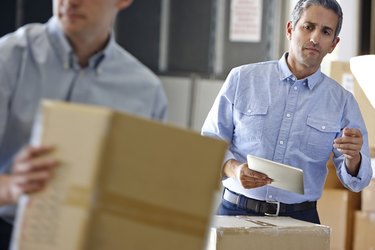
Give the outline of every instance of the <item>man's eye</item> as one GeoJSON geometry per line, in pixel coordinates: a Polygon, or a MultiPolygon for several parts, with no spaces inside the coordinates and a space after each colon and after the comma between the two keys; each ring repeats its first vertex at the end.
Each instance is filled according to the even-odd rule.
{"type": "Polygon", "coordinates": [[[324,35],[330,36],[331,34],[331,32],[327,30],[325,30],[323,31],[324,35]]]}
{"type": "Polygon", "coordinates": [[[312,27],[309,25],[304,25],[304,27],[306,30],[310,30],[312,27]]]}

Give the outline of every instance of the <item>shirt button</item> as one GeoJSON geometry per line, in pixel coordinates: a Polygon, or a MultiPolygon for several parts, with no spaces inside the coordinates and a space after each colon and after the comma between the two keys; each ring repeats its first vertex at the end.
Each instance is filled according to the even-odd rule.
{"type": "Polygon", "coordinates": [[[268,198],[270,199],[274,196],[271,195],[269,195],[268,198]]]}
{"type": "Polygon", "coordinates": [[[292,116],[288,113],[286,116],[289,118],[292,116]]]}
{"type": "Polygon", "coordinates": [[[284,144],[284,141],[281,140],[279,143],[282,145],[284,144]]]}
{"type": "Polygon", "coordinates": [[[324,126],[320,127],[324,130],[326,129],[326,126],[324,126]]]}
{"type": "Polygon", "coordinates": [[[247,112],[250,113],[253,111],[250,109],[248,109],[247,112]]]}
{"type": "Polygon", "coordinates": [[[295,85],[294,90],[297,90],[299,88],[296,86],[295,85]]]}

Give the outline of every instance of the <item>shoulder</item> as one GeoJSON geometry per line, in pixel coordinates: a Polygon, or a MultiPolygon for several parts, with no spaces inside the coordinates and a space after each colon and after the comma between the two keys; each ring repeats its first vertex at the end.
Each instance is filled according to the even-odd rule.
{"type": "Polygon", "coordinates": [[[232,69],[227,78],[227,82],[247,83],[260,83],[270,78],[278,77],[279,73],[279,67],[277,61],[268,61],[264,62],[261,62],[248,64],[239,66],[232,69]]]}
{"type": "Polygon", "coordinates": [[[322,74],[324,84],[320,84],[324,87],[325,91],[327,91],[330,93],[328,94],[334,95],[338,97],[347,99],[348,98],[353,95],[351,92],[344,88],[344,86],[332,78],[323,73],[322,74]]]}
{"type": "Polygon", "coordinates": [[[267,90],[270,80],[278,77],[278,61],[267,61],[265,62],[254,63],[238,66],[240,67],[233,68],[227,77],[225,82],[220,92],[228,97],[233,103],[237,98],[245,95],[249,96],[262,90],[267,90]]]}
{"type": "Polygon", "coordinates": [[[146,66],[122,47],[116,43],[113,46],[111,54],[111,67],[116,68],[118,72],[123,72],[124,76],[126,75],[126,78],[133,78],[143,82],[145,84],[157,86],[161,85],[159,78],[146,66]]]}
{"type": "Polygon", "coordinates": [[[39,39],[44,32],[45,28],[45,24],[29,24],[20,28],[14,32],[6,35],[0,38],[0,58],[6,61],[11,58],[14,58],[18,56],[26,49],[30,47],[33,43],[39,39]]]}
{"type": "Polygon", "coordinates": [[[236,67],[231,70],[230,75],[236,75],[241,76],[246,78],[250,75],[253,77],[262,76],[266,73],[268,74],[273,72],[277,72],[278,70],[278,62],[276,61],[264,61],[266,62],[262,62],[247,64],[236,67]]]}

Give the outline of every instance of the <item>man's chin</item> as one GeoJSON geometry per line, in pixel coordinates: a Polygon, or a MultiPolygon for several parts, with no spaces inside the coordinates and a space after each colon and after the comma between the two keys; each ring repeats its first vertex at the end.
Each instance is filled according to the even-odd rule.
{"type": "Polygon", "coordinates": [[[303,56],[303,60],[305,64],[312,65],[316,65],[321,63],[321,59],[318,54],[312,53],[313,54],[308,53],[310,54],[306,54],[303,56]]]}
{"type": "Polygon", "coordinates": [[[314,68],[318,66],[319,68],[321,61],[318,59],[313,60],[311,59],[306,59],[308,60],[304,60],[304,65],[307,67],[311,68],[315,67],[314,68]]]}
{"type": "Polygon", "coordinates": [[[77,22],[72,22],[62,19],[60,19],[60,24],[65,34],[66,33],[74,33],[78,32],[82,29],[81,25],[77,22]]]}

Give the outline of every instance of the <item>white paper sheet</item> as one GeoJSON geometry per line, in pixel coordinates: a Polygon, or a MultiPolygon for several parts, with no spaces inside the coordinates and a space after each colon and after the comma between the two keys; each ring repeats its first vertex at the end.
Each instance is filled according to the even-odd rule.
{"type": "Polygon", "coordinates": [[[275,187],[300,194],[304,194],[303,174],[303,170],[283,164],[262,158],[250,155],[247,155],[247,159],[249,168],[256,171],[266,174],[270,178],[274,181],[268,185],[275,187]]]}

